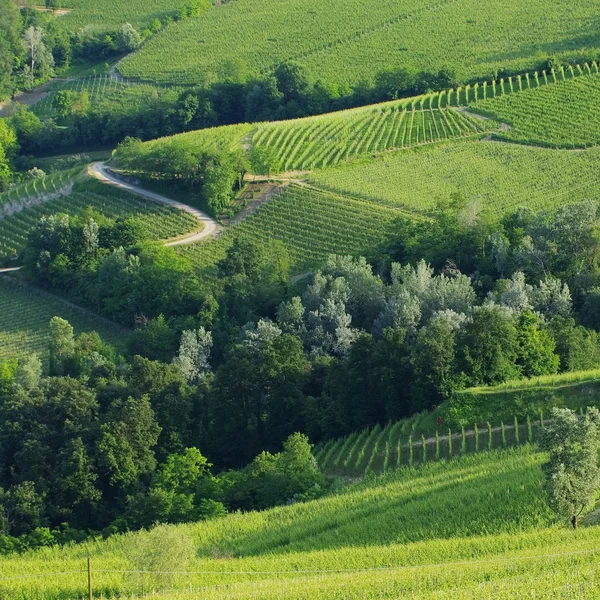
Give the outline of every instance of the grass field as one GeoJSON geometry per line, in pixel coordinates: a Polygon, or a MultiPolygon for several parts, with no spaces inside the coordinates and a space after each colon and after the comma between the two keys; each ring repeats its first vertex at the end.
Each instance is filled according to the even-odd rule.
{"type": "Polygon", "coordinates": [[[477,101],[476,108],[492,114],[497,120],[508,123],[513,127],[510,131],[502,132],[499,137],[524,143],[545,145],[564,148],[577,148],[594,146],[600,143],[600,75],[592,74],[556,82],[556,84],[525,90],[519,93],[498,97],[485,101],[477,101]]]}
{"type": "Polygon", "coordinates": [[[272,239],[281,241],[289,252],[292,263],[291,268],[294,273],[301,273],[315,266],[330,253],[363,255],[373,248],[385,237],[387,228],[391,222],[403,214],[396,210],[371,203],[295,185],[290,185],[242,223],[227,230],[221,238],[183,248],[182,252],[208,276],[214,276],[214,267],[217,261],[224,257],[227,249],[236,237],[255,240],[272,239]]]}
{"type": "Polygon", "coordinates": [[[497,216],[524,205],[534,210],[555,207],[565,203],[595,198],[600,188],[600,179],[596,167],[600,158],[600,151],[593,149],[583,152],[537,148],[497,142],[460,142],[446,144],[387,154],[379,157],[313,173],[308,177],[312,184],[344,194],[367,199],[383,204],[427,213],[434,212],[439,201],[448,201],[453,193],[461,193],[466,200],[481,209],[487,209],[497,216]]]}
{"type": "Polygon", "coordinates": [[[126,334],[125,330],[88,312],[74,307],[53,296],[29,287],[26,288],[5,277],[0,277],[0,361],[22,357],[34,352],[39,354],[42,359],[47,360],[47,351],[48,324],[52,317],[59,316],[69,321],[77,333],[93,331],[98,331],[104,340],[120,348],[126,334]]]}
{"type": "Polygon", "coordinates": [[[246,63],[250,74],[267,72],[280,62],[293,60],[306,67],[311,78],[344,85],[372,79],[376,72],[393,65],[437,70],[443,67],[454,69],[460,79],[485,79],[495,70],[506,68],[513,72],[526,70],[548,56],[571,58],[586,52],[591,54],[599,48],[596,24],[600,9],[594,0],[559,0],[550,5],[544,0],[533,0],[528,3],[475,0],[380,1],[338,0],[322,4],[316,0],[262,2],[258,0],[237,0],[199,17],[172,25],[149,41],[142,50],[127,58],[119,68],[124,75],[154,81],[191,84],[226,77],[232,63],[246,63]],[[230,43],[232,32],[243,32],[234,44],[230,43]]]}
{"type": "Polygon", "coordinates": [[[141,230],[147,238],[157,240],[175,237],[194,230],[198,228],[198,222],[192,215],[168,206],[163,205],[91,180],[79,185],[73,193],[42,203],[25,204],[25,209],[0,219],[0,260],[7,260],[15,257],[23,247],[29,233],[43,216],[59,213],[63,213],[73,216],[82,216],[90,208],[109,218],[133,218],[140,224],[141,230]]]}
{"type": "Polygon", "coordinates": [[[40,550],[21,557],[0,558],[1,577],[0,589],[7,600],[33,598],[58,600],[83,597],[86,586],[85,559],[91,556],[96,596],[129,598],[131,594],[177,600],[199,597],[213,599],[238,598],[250,599],[313,598],[321,599],[362,598],[593,598],[600,575],[600,528],[586,526],[575,532],[554,525],[541,488],[543,456],[527,447],[500,452],[483,453],[397,471],[347,488],[323,499],[256,513],[234,514],[222,519],[187,526],[161,527],[152,533],[131,534],[73,547],[40,550]],[[140,570],[180,571],[176,574],[122,573],[140,570]],[[139,552],[150,543],[152,557],[139,552]],[[46,577],[26,577],[34,573],[47,573],[46,577]]]}

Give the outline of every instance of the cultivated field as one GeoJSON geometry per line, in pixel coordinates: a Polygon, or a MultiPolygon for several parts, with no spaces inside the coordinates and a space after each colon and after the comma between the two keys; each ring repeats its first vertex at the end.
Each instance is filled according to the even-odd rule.
{"type": "Polygon", "coordinates": [[[62,4],[71,11],[60,17],[62,22],[70,28],[74,30],[88,25],[98,29],[116,29],[127,21],[137,28],[145,28],[156,18],[163,19],[174,14],[184,4],[184,0],[129,0],[125,2],[117,0],[104,0],[100,2],[93,0],[69,0],[62,4]]]}
{"type": "Polygon", "coordinates": [[[290,253],[292,272],[301,273],[316,266],[330,253],[347,254],[358,256],[367,254],[385,237],[387,227],[397,218],[403,215],[400,211],[372,203],[292,184],[240,224],[228,230],[221,238],[198,245],[186,247],[181,251],[209,277],[213,275],[216,262],[224,257],[227,249],[236,238],[257,240],[270,239],[281,241],[290,253]]]}
{"type": "Polygon", "coordinates": [[[309,177],[310,183],[346,195],[368,199],[389,206],[400,207],[434,215],[438,203],[448,201],[452,194],[460,193],[474,209],[487,210],[497,216],[524,206],[537,210],[594,198],[600,186],[600,180],[596,168],[600,155],[598,148],[583,152],[527,147],[508,143],[463,141],[383,155],[373,160],[364,160],[313,173],[309,177]]]}
{"type": "Polygon", "coordinates": [[[52,317],[59,316],[69,321],[77,333],[93,331],[98,331],[104,340],[121,347],[125,330],[91,313],[72,306],[53,296],[29,287],[24,287],[5,277],[0,277],[0,361],[26,356],[35,352],[46,362],[48,354],[47,341],[49,332],[48,325],[52,317]]]}
{"type": "MultiPolygon", "coordinates": [[[[119,68],[124,75],[152,81],[192,84],[226,77],[234,65],[245,64],[250,74],[267,73],[281,62],[293,60],[306,67],[312,79],[343,85],[372,79],[377,72],[391,66],[401,66],[435,70],[445,67],[455,70],[459,79],[485,79],[496,70],[505,69],[514,72],[527,70],[547,54],[561,58],[576,57],[598,48],[596,21],[600,13],[595,0],[560,0],[550,4],[545,0],[525,2],[490,0],[388,0],[384,1],[334,0],[325,4],[316,0],[263,2],[259,0],[235,0],[195,18],[172,25],[149,41],[142,50],[127,58],[119,68]],[[231,37],[233,32],[243,32],[232,44],[231,37]]],[[[148,15],[146,7],[141,14],[148,15]]]]}
{"type": "Polygon", "coordinates": [[[498,97],[483,102],[479,101],[474,106],[493,115],[496,119],[511,124],[512,130],[500,134],[502,139],[514,140],[523,143],[545,145],[562,148],[580,148],[594,146],[600,143],[600,75],[592,74],[559,81],[555,84],[532,89],[526,89],[519,93],[498,97]]]}
{"type": "Polygon", "coordinates": [[[143,103],[159,103],[163,101],[175,101],[182,89],[173,87],[164,87],[147,84],[129,82],[104,74],[54,83],[49,94],[32,106],[32,111],[42,119],[56,116],[56,110],[53,104],[56,92],[66,90],[80,93],[87,90],[90,103],[94,105],[115,106],[133,108],[143,103]]]}
{"type": "Polygon", "coordinates": [[[537,598],[592,598],[599,580],[600,529],[592,527],[573,532],[553,526],[553,518],[540,492],[542,455],[527,447],[513,450],[488,452],[388,473],[385,477],[354,485],[324,499],[261,512],[229,515],[225,518],[188,526],[162,527],[150,534],[132,534],[74,547],[39,550],[26,556],[0,559],[2,578],[23,577],[0,581],[0,589],[7,600],[35,597],[44,600],[82,597],[87,584],[86,557],[93,559],[95,594],[116,598],[129,598],[131,593],[174,600],[202,597],[211,599],[340,598],[395,598],[415,595],[420,598],[517,598],[535,587],[537,598]],[[135,550],[149,544],[155,549],[151,556],[135,550]],[[175,571],[159,574],[128,571],[175,571]],[[34,573],[46,573],[47,577],[26,577],[34,573]]]}

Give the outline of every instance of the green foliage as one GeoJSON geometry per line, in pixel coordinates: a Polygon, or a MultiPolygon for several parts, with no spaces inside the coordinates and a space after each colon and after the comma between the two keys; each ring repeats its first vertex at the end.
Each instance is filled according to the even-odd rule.
{"type": "Polygon", "coordinates": [[[589,409],[584,417],[579,417],[570,410],[554,408],[551,414],[551,423],[545,430],[542,444],[542,448],[549,452],[549,460],[543,466],[549,503],[559,518],[570,521],[573,528],[577,527],[579,517],[591,507],[597,495],[600,484],[600,471],[598,467],[598,450],[600,442],[600,414],[597,409],[589,409]]]}

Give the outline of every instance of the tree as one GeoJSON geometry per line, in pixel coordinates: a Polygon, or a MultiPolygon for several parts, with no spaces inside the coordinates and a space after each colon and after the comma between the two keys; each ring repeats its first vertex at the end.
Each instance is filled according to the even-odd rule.
{"type": "Polygon", "coordinates": [[[63,4],[63,0],[45,0],[45,4],[46,8],[51,10],[53,14],[57,9],[58,9],[62,8],[63,4]]]}
{"type": "Polygon", "coordinates": [[[182,332],[178,356],[173,361],[180,369],[183,375],[189,383],[193,383],[197,381],[201,375],[210,371],[209,357],[213,342],[211,333],[206,331],[203,326],[196,330],[187,330],[182,332]]]}
{"type": "Polygon", "coordinates": [[[542,467],[546,477],[546,489],[550,506],[561,519],[569,520],[573,528],[577,527],[580,516],[586,512],[593,503],[600,484],[600,471],[597,464],[600,438],[600,412],[596,409],[588,409],[585,416],[580,417],[568,409],[553,408],[551,417],[553,422],[546,428],[541,447],[549,453],[549,460],[542,467]]]}
{"type": "Polygon", "coordinates": [[[32,87],[37,72],[42,76],[50,75],[54,66],[54,59],[51,53],[47,48],[43,41],[44,34],[43,30],[39,27],[30,26],[23,34],[23,40],[27,48],[29,67],[29,73],[32,87]]]}
{"type": "Polygon", "coordinates": [[[160,432],[160,428],[157,423],[147,395],[139,399],[130,397],[124,401],[117,400],[111,406],[104,418],[104,422],[101,426],[101,434],[97,447],[98,457],[100,466],[108,475],[109,482],[113,486],[126,488],[134,484],[140,476],[153,472],[156,466],[156,461],[154,451],[160,432]]]}
{"type": "Polygon", "coordinates": [[[51,373],[58,374],[63,374],[67,368],[68,362],[73,356],[75,347],[73,327],[65,320],[57,316],[51,319],[49,326],[49,339],[50,367],[51,373]]]}
{"type": "Polygon", "coordinates": [[[559,356],[555,353],[556,345],[554,340],[538,317],[530,311],[524,311],[519,318],[517,327],[518,331],[517,338],[518,338],[517,363],[525,377],[531,377],[557,373],[559,368],[560,360],[559,356]]]}
{"type": "Polygon", "coordinates": [[[485,305],[474,310],[472,321],[465,324],[459,335],[460,361],[463,370],[469,379],[472,385],[495,384],[519,377],[521,372],[515,363],[518,355],[518,345],[517,330],[514,324],[512,315],[501,307],[490,305],[485,305]]]}
{"type": "Polygon", "coordinates": [[[60,117],[64,119],[68,117],[72,114],[75,105],[79,96],[77,92],[70,90],[58,90],[54,96],[52,103],[60,117]]]}
{"type": "Polygon", "coordinates": [[[142,42],[140,35],[131,24],[125,23],[120,28],[117,35],[117,43],[120,50],[126,52],[130,52],[139,48],[142,42]]]}

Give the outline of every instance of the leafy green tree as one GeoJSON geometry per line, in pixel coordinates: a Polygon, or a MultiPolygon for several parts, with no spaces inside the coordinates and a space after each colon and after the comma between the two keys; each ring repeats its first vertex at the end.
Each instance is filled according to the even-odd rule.
{"type": "Polygon", "coordinates": [[[55,94],[52,100],[52,104],[61,118],[66,119],[73,113],[74,108],[79,96],[76,91],[68,90],[58,90],[55,94]]]}
{"type": "Polygon", "coordinates": [[[597,409],[588,409],[587,414],[581,417],[567,409],[554,408],[551,415],[552,423],[546,428],[541,447],[549,453],[549,461],[542,466],[546,477],[546,489],[550,506],[561,519],[569,520],[573,528],[577,527],[579,518],[592,506],[600,485],[600,471],[598,467],[598,448],[600,440],[600,414],[597,409]]]}
{"type": "Polygon", "coordinates": [[[196,330],[187,330],[182,332],[181,340],[178,355],[173,362],[178,366],[186,380],[190,383],[194,383],[203,375],[209,372],[211,368],[209,362],[210,353],[213,343],[211,333],[206,331],[203,326],[196,330]]]}
{"type": "Polygon", "coordinates": [[[556,352],[560,357],[560,372],[587,370],[597,368],[600,364],[600,341],[596,332],[577,325],[573,318],[566,319],[558,315],[549,324],[549,331],[556,344],[556,352]]]}
{"type": "Polygon", "coordinates": [[[475,310],[471,322],[466,323],[459,336],[458,344],[460,348],[459,363],[472,385],[497,384],[520,376],[520,371],[516,363],[519,348],[517,330],[513,321],[513,316],[500,307],[489,305],[485,305],[475,310]]]}
{"type": "Polygon", "coordinates": [[[219,439],[207,440],[214,456],[220,458],[220,465],[237,466],[249,460],[264,448],[272,448],[293,431],[298,429],[301,423],[301,408],[303,401],[302,387],[307,376],[308,368],[300,340],[290,335],[284,334],[258,345],[239,345],[232,350],[228,359],[217,371],[210,400],[211,414],[214,430],[219,432],[219,439]]]}
{"type": "Polygon", "coordinates": [[[49,326],[49,339],[50,369],[53,374],[63,374],[68,370],[70,362],[74,355],[75,345],[73,327],[65,320],[56,316],[51,319],[49,326]]]}
{"type": "Polygon", "coordinates": [[[538,317],[530,311],[524,311],[520,316],[517,324],[518,334],[517,364],[524,376],[531,377],[557,373],[559,369],[560,357],[555,353],[556,345],[552,337],[538,317]]]}
{"type": "Polygon", "coordinates": [[[411,360],[414,371],[415,388],[414,392],[417,396],[414,401],[416,411],[432,407],[441,403],[458,384],[458,378],[455,371],[456,367],[456,332],[449,321],[443,318],[435,318],[430,320],[428,324],[419,331],[412,347],[411,360]]]}
{"type": "Polygon", "coordinates": [[[136,50],[142,44],[142,40],[139,34],[131,24],[125,23],[120,28],[116,38],[119,49],[126,52],[130,52],[136,50]]]}
{"type": "Polygon", "coordinates": [[[42,376],[43,367],[42,362],[38,355],[34,353],[26,357],[19,359],[17,368],[15,374],[15,382],[25,390],[31,390],[39,386],[42,376]]]}
{"type": "Polygon", "coordinates": [[[45,7],[49,9],[54,13],[57,9],[63,8],[63,4],[62,0],[45,0],[45,7]]]}
{"type": "Polygon", "coordinates": [[[97,447],[99,465],[108,475],[109,483],[115,487],[127,488],[135,484],[139,477],[153,472],[156,466],[154,449],[157,443],[160,432],[160,428],[156,421],[150,402],[146,395],[138,399],[130,397],[123,401],[118,400],[113,403],[104,418],[100,430],[100,436],[97,447]]]}

